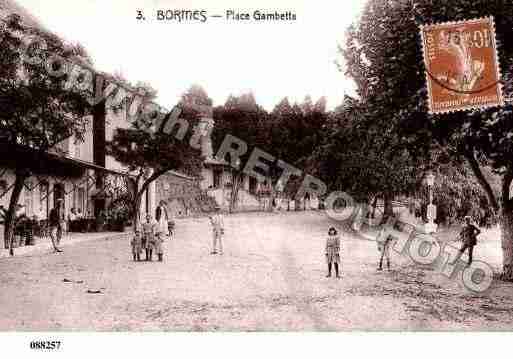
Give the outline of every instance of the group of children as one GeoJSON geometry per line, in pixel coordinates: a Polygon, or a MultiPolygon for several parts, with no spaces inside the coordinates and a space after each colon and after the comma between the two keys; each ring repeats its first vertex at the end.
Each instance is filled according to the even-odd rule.
{"type": "MultiPolygon", "coordinates": [[[[146,261],[152,261],[152,258],[154,251],[157,256],[159,261],[163,261],[163,243],[165,234],[158,222],[153,220],[150,215],[146,215],[146,221],[142,225],[142,234],[138,227],[131,241],[132,252],[134,261],[140,261],[141,252],[145,249],[146,255],[146,261]]],[[[211,254],[223,254],[223,244],[222,239],[224,235],[224,222],[223,217],[220,213],[220,207],[216,205],[215,211],[209,218],[212,229],[212,249],[211,254]]]]}
{"type": "MultiPolygon", "coordinates": [[[[138,228],[131,242],[133,257],[134,261],[141,261],[140,255],[143,249],[146,251],[146,261],[152,261],[153,251],[157,256],[159,261],[163,261],[163,250],[164,232],[160,230],[157,222],[152,220],[150,215],[146,215],[146,222],[142,224],[142,233],[138,228]]],[[[337,231],[334,227],[330,227],[328,231],[328,237],[326,242],[325,253],[328,269],[327,277],[331,277],[332,267],[334,267],[336,278],[340,278],[339,268],[340,264],[340,238],[337,231]]],[[[223,217],[219,212],[220,207],[216,206],[214,214],[209,217],[212,228],[213,241],[211,254],[223,254],[222,238],[224,234],[224,222],[223,217]]],[[[471,219],[468,215],[465,219],[465,225],[460,234],[463,244],[460,250],[459,257],[467,248],[469,252],[469,265],[471,264],[473,248],[477,243],[476,238],[480,231],[471,221],[471,219]]],[[[378,271],[383,269],[383,260],[386,259],[387,270],[390,270],[390,247],[392,246],[393,236],[387,235],[384,224],[379,232],[377,240],[378,249],[380,256],[378,271]]]]}
{"type": "MultiPolygon", "coordinates": [[[[454,265],[461,257],[464,252],[468,249],[468,265],[472,265],[474,247],[477,243],[477,237],[481,232],[477,225],[472,222],[472,218],[469,216],[465,216],[465,221],[458,238],[463,242],[458,254],[451,264],[454,265]]],[[[328,231],[328,237],[326,242],[325,253],[326,259],[328,266],[328,272],[327,277],[331,277],[332,265],[335,268],[336,278],[340,278],[339,272],[340,260],[340,240],[337,231],[334,227],[330,227],[328,231]]],[[[387,269],[390,270],[390,252],[394,241],[394,237],[386,232],[386,225],[382,225],[377,238],[376,237],[377,246],[380,256],[378,269],[380,272],[383,268],[383,261],[386,260],[387,269]]]]}
{"type": "Polygon", "coordinates": [[[154,251],[157,256],[158,260],[162,262],[164,253],[163,250],[164,233],[160,230],[156,221],[152,221],[151,216],[147,214],[146,221],[142,225],[142,234],[138,227],[131,241],[132,252],[134,261],[141,261],[141,254],[144,249],[147,261],[152,261],[154,251]]]}

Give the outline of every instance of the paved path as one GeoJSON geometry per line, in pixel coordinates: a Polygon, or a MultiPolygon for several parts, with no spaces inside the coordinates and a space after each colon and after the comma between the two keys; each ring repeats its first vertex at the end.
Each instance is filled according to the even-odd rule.
{"type": "Polygon", "coordinates": [[[513,329],[513,317],[510,311],[513,304],[513,286],[503,283],[487,295],[477,296],[436,274],[413,265],[406,259],[395,257],[393,271],[376,272],[376,244],[344,233],[342,241],[342,279],[326,278],[323,251],[325,237],[330,221],[317,212],[304,213],[268,214],[239,214],[226,218],[225,255],[209,255],[210,233],[206,218],[177,221],[176,238],[165,243],[165,262],[132,262],[128,240],[124,239],[89,241],[70,246],[64,253],[0,259],[0,330],[237,330],[386,330],[513,329]],[[88,290],[102,292],[91,295],[88,290]]]}

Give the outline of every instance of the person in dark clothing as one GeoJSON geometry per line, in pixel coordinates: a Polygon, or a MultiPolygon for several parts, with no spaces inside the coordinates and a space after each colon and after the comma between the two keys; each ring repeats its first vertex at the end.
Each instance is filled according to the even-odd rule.
{"type": "Polygon", "coordinates": [[[477,243],[477,237],[481,232],[479,228],[471,222],[471,217],[466,215],[465,220],[465,224],[461,231],[459,236],[463,243],[461,248],[456,258],[451,264],[455,264],[459,260],[467,248],[468,250],[468,257],[469,255],[468,263],[469,267],[471,265],[473,257],[473,253],[474,247],[477,243]]]}
{"type": "Polygon", "coordinates": [[[60,202],[63,199],[58,199],[56,204],[54,208],[50,211],[49,218],[49,223],[50,235],[53,247],[55,252],[63,252],[59,247],[62,234],[62,230],[60,210],[60,202]]]}

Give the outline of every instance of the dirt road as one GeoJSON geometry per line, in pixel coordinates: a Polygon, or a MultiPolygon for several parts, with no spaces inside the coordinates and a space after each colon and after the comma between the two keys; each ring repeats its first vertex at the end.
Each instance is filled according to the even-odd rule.
{"type": "MultiPolygon", "coordinates": [[[[165,242],[165,262],[136,262],[131,261],[129,244],[126,240],[92,241],[69,246],[63,254],[43,254],[0,259],[0,330],[99,330],[118,331],[141,330],[171,331],[338,330],[484,330],[513,328],[513,284],[499,283],[486,295],[471,294],[459,283],[451,281],[432,271],[418,267],[405,258],[394,256],[392,271],[376,272],[376,244],[348,234],[342,234],[342,279],[325,278],[326,271],[323,253],[327,229],[333,223],[319,212],[277,214],[240,214],[226,217],[225,252],[223,256],[210,254],[210,229],[206,219],[178,220],[176,238],[165,242]]],[[[492,238],[477,253],[477,258],[484,257],[498,265],[499,243],[492,238]]]]}

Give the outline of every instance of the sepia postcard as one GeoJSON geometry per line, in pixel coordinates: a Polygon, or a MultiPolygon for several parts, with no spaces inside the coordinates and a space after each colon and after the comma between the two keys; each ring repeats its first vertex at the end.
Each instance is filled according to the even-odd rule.
{"type": "MultiPolygon", "coordinates": [[[[332,345],[348,346],[347,357],[370,349],[369,358],[404,344],[397,333],[466,333],[470,338],[438,336],[436,341],[477,354],[470,344],[476,332],[510,332],[513,328],[513,114],[513,4],[510,0],[484,1],[456,0],[247,1],[159,0],[0,0],[0,341],[29,354],[48,352],[92,356],[92,349],[106,355],[160,355],[173,346],[176,356],[230,355],[225,350],[235,350],[234,356],[334,356],[332,345]],[[318,354],[308,351],[306,339],[322,349],[318,354]],[[194,337],[198,332],[223,333],[213,337],[194,337]],[[302,336],[285,339],[284,333],[302,336]]],[[[404,355],[427,345],[422,336],[404,355]]]]}

